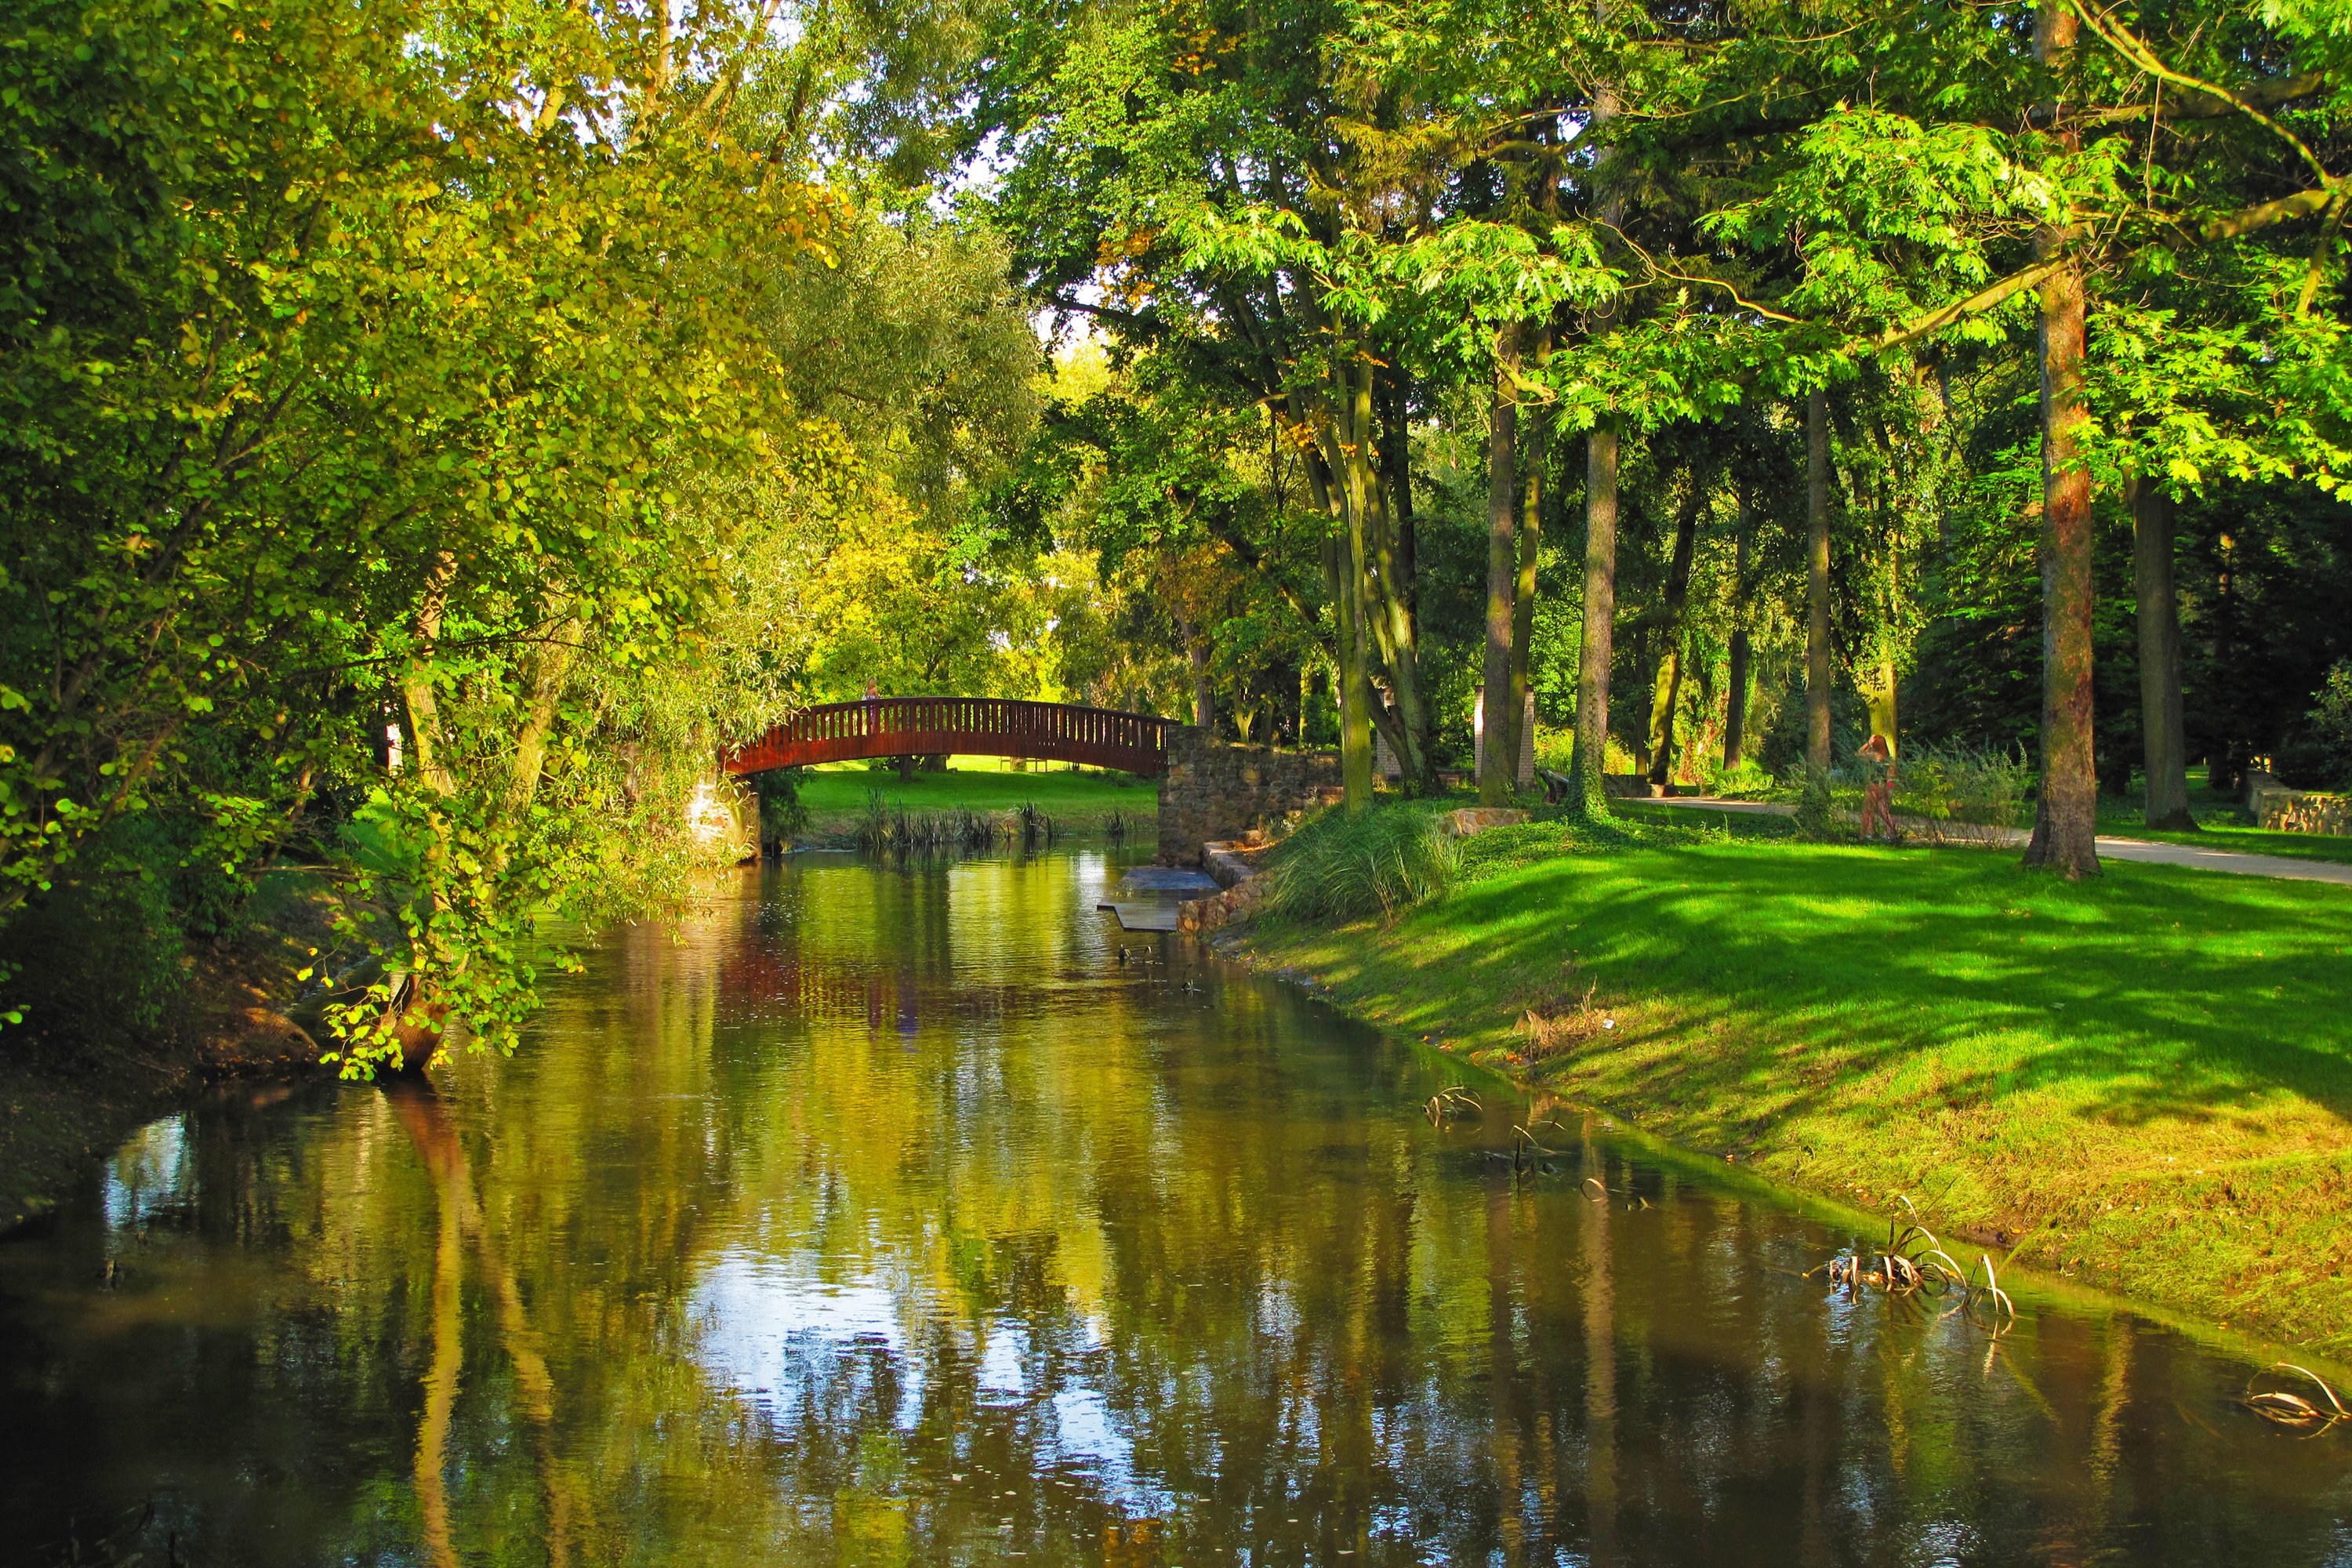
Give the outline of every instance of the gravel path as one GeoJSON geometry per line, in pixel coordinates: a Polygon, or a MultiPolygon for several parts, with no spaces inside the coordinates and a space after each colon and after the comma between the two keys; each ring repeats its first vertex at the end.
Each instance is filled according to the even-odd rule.
{"type": "MultiPolygon", "coordinates": [[[[2217,872],[2352,885],[2352,864],[2316,861],[2103,835],[2096,839],[2101,858],[2183,867],[2217,872]]],[[[1657,799],[1647,804],[1676,807],[1751,815],[1792,816],[1796,807],[1784,804],[1694,796],[1657,799]]],[[[1994,843],[2022,848],[2031,836],[2021,829],[2003,830],[1994,843]]],[[[1898,819],[1907,828],[1910,822],[1898,819]]]]}

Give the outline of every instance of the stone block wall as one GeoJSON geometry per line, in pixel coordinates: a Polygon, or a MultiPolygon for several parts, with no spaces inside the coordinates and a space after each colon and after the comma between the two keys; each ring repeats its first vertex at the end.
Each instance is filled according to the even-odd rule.
{"type": "Polygon", "coordinates": [[[1199,864],[1206,842],[1240,839],[1271,830],[1295,816],[1319,805],[1338,803],[1342,789],[1337,753],[1278,750],[1267,746],[1227,743],[1191,725],[1172,731],[1167,751],[1168,769],[1160,783],[1158,821],[1159,861],[1169,866],[1199,864]]]}
{"type": "Polygon", "coordinates": [[[2249,772],[2246,801],[2248,810],[2258,826],[2265,829],[2333,836],[2352,836],[2352,796],[2285,788],[2266,772],[2249,772]]]}

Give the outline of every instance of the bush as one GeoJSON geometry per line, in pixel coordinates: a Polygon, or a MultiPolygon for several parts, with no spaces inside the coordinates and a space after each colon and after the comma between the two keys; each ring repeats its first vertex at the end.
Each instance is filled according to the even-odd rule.
{"type": "Polygon", "coordinates": [[[2318,693],[2318,703],[2307,715],[2313,728],[2313,742],[2328,783],[2340,789],[2352,790],[2352,660],[2339,661],[2330,670],[2318,693]]]}
{"type": "Polygon", "coordinates": [[[807,805],[800,799],[798,790],[802,770],[796,766],[770,770],[751,775],[750,782],[759,805],[759,839],[762,847],[787,846],[805,830],[809,815],[807,805]]]}
{"type": "Polygon", "coordinates": [[[1459,865],[1456,843],[1430,814],[1407,806],[1386,806],[1358,812],[1332,809],[1312,817],[1270,854],[1266,909],[1275,914],[1297,920],[1338,922],[1377,916],[1391,920],[1411,907],[1442,897],[1451,888],[1459,865]]]}
{"type": "Polygon", "coordinates": [[[122,1048],[155,1031],[185,988],[184,917],[171,900],[177,858],[153,816],[119,820],[93,840],[78,859],[73,873],[27,900],[0,931],[0,972],[6,981],[0,1013],[17,1014],[26,1034],[57,1047],[122,1048]]]}
{"type": "Polygon", "coordinates": [[[1791,781],[1797,788],[1797,806],[1793,820],[1799,836],[1810,839],[1831,837],[1835,828],[1833,774],[1801,768],[1792,773],[1791,781]]]}
{"type": "Polygon", "coordinates": [[[1717,796],[1744,796],[1763,795],[1776,787],[1771,773],[1752,757],[1744,757],[1737,767],[1725,767],[1719,760],[1710,758],[1703,761],[1698,768],[1701,786],[1707,795],[1717,796]]]}
{"type": "Polygon", "coordinates": [[[1906,747],[1896,764],[1896,812],[1937,821],[2004,827],[2023,826],[2031,770],[2021,747],[2009,750],[1956,742],[1940,746],[1918,743],[1906,747]]]}

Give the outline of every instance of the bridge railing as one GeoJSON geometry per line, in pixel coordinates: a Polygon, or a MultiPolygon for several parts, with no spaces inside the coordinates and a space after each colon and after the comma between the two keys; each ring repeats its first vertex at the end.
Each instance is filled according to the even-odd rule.
{"type": "Polygon", "coordinates": [[[1150,774],[1163,771],[1168,733],[1176,721],[1146,715],[1074,705],[999,698],[891,697],[810,706],[782,721],[760,740],[733,751],[725,761],[729,772],[746,774],[781,766],[866,757],[962,752],[1073,761],[1150,774]]]}

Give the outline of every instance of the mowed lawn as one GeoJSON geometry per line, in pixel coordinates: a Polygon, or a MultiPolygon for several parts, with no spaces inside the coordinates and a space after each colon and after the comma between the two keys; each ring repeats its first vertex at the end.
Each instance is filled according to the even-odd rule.
{"type": "Polygon", "coordinates": [[[1115,813],[1124,818],[1129,829],[1149,838],[1156,830],[1157,788],[1155,782],[1098,770],[1069,771],[1066,764],[1032,764],[1027,771],[1013,772],[1003,760],[956,757],[944,773],[918,773],[909,778],[861,764],[833,764],[808,769],[800,773],[799,795],[809,812],[808,837],[818,841],[853,837],[871,792],[877,791],[893,808],[902,803],[909,812],[971,811],[1000,814],[1031,803],[1075,835],[1098,836],[1115,813]]]}
{"type": "Polygon", "coordinates": [[[1883,1212],[1908,1194],[1939,1230],[2014,1244],[2024,1261],[2240,1328],[2343,1352],[2352,1343],[2352,888],[2122,864],[2079,886],[2021,868],[2008,851],[1888,849],[1736,839],[1606,847],[1559,825],[1531,825],[1478,840],[1465,886],[1389,929],[1261,930],[1251,944],[1266,960],[1306,967],[1334,982],[1340,1002],[1377,1022],[1495,1061],[1541,1087],[1630,1114],[1643,1127],[1810,1189],[1883,1212]],[[1569,1014],[1588,993],[1614,1026],[1541,1054],[1513,1028],[1528,1008],[1569,1014]]]}

